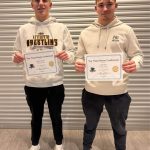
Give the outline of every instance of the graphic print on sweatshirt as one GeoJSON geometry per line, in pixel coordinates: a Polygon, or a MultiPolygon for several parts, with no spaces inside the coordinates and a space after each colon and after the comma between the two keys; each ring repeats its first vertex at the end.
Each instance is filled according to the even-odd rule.
{"type": "Polygon", "coordinates": [[[27,45],[27,47],[35,47],[33,46],[37,47],[40,46],[38,47],[43,46],[50,46],[51,47],[59,45],[58,44],[58,39],[54,39],[50,38],[50,35],[45,35],[45,34],[41,32],[36,35],[33,35],[33,38],[32,39],[28,39],[26,43],[27,45]]]}

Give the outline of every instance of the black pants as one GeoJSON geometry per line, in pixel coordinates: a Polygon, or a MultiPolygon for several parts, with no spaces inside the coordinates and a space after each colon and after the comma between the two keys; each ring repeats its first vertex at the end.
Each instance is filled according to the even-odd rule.
{"type": "Polygon", "coordinates": [[[101,114],[103,111],[103,107],[105,104],[105,107],[109,115],[112,128],[113,129],[114,139],[116,150],[125,150],[126,148],[126,125],[126,121],[128,113],[129,107],[131,100],[130,96],[127,93],[119,95],[108,96],[104,96],[98,95],[91,93],[87,92],[84,88],[82,95],[82,104],[84,113],[86,118],[86,122],[84,127],[83,144],[83,150],[90,150],[91,147],[94,139],[95,138],[96,130],[101,114]]]}
{"type": "Polygon", "coordinates": [[[52,124],[54,137],[56,144],[61,144],[62,142],[63,137],[62,128],[62,123],[61,114],[62,106],[64,99],[64,87],[63,85],[59,85],[59,86],[44,88],[37,88],[25,86],[24,88],[26,96],[26,99],[30,109],[32,115],[31,126],[31,137],[32,145],[37,145],[39,142],[40,136],[41,136],[42,120],[44,109],[44,104],[46,100],[47,100],[49,111],[50,116],[52,124]]]}

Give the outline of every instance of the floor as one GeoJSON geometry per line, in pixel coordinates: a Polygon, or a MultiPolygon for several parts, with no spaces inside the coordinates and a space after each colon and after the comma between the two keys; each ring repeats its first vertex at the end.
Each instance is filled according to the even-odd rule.
{"type": "MultiPolygon", "coordinates": [[[[31,145],[30,136],[30,129],[0,129],[0,150],[27,150],[29,149],[31,145]]],[[[150,150],[150,131],[128,131],[127,142],[127,150],[150,150]]],[[[91,150],[115,150],[113,142],[113,138],[112,131],[110,130],[97,130],[96,138],[95,139],[93,145],[93,149],[91,150]]],[[[64,149],[67,150],[82,150],[82,130],[64,130],[64,149]]],[[[41,150],[53,150],[55,143],[54,143],[52,131],[47,129],[43,129],[42,132],[41,138],[40,140],[41,150]]]]}

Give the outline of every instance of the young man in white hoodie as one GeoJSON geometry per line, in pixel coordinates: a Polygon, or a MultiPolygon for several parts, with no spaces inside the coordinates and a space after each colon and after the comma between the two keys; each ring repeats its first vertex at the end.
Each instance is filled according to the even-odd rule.
{"type": "Polygon", "coordinates": [[[128,114],[129,107],[131,99],[128,93],[127,88],[128,73],[132,73],[137,71],[141,66],[143,62],[143,56],[133,29],[121,21],[115,16],[115,12],[118,6],[116,0],[96,0],[95,9],[98,15],[98,19],[88,27],[82,31],[80,37],[79,36],[78,49],[76,55],[75,69],[79,72],[84,72],[87,64],[85,63],[84,58],[85,54],[110,54],[119,53],[123,55],[123,64],[121,65],[123,72],[123,80],[107,81],[109,80],[101,81],[94,81],[86,80],[85,87],[82,92],[82,103],[83,109],[86,119],[84,127],[83,144],[83,150],[90,150],[94,139],[95,138],[96,130],[104,105],[109,115],[110,120],[113,131],[116,150],[126,150],[126,121],[128,114]]]}
{"type": "MultiPolygon", "coordinates": [[[[51,0],[32,0],[31,3],[32,8],[35,13],[35,17],[32,17],[27,24],[24,25],[19,28],[14,46],[13,62],[17,64],[22,64],[24,69],[25,77],[25,84],[24,91],[25,89],[26,99],[28,104],[32,115],[31,126],[31,137],[32,145],[30,150],[40,150],[39,140],[41,135],[42,121],[45,100],[47,100],[53,130],[54,138],[56,143],[55,150],[63,150],[63,144],[62,146],[63,138],[62,125],[61,110],[65,95],[64,93],[63,78],[63,62],[70,63],[74,62],[74,47],[72,39],[70,33],[65,25],[61,23],[57,23],[55,18],[53,18],[49,15],[49,11],[52,6],[51,0]],[[26,71],[24,63],[26,60],[26,65],[28,60],[25,58],[25,54],[36,53],[38,51],[42,52],[46,51],[50,51],[53,56],[56,63],[56,67],[58,71],[51,73],[40,74],[40,72],[36,75],[29,75],[29,72],[26,71]]],[[[38,60],[41,66],[45,59],[38,60]]],[[[54,62],[51,61],[49,65],[52,66],[54,65],[54,62]]],[[[34,66],[32,63],[31,65],[32,69],[34,66]]],[[[37,55],[39,57],[43,57],[38,55],[37,55]]]]}

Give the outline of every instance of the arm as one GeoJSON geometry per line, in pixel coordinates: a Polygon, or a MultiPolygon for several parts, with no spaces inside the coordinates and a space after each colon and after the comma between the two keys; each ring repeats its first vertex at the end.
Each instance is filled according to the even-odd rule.
{"type": "Polygon", "coordinates": [[[86,52],[83,41],[82,40],[82,36],[80,35],[78,43],[78,49],[76,53],[75,68],[77,72],[84,72],[85,70],[85,65],[84,56],[86,53],[86,52]]]}
{"type": "Polygon", "coordinates": [[[125,62],[122,66],[124,71],[128,73],[136,72],[140,67],[141,69],[141,67],[143,63],[143,54],[141,50],[136,36],[133,30],[131,29],[128,35],[129,35],[128,38],[128,42],[129,40],[127,47],[127,55],[129,60],[125,62]]]}
{"type": "Polygon", "coordinates": [[[20,36],[20,32],[18,31],[15,42],[14,43],[14,50],[15,50],[12,56],[12,61],[17,64],[22,64],[23,60],[24,62],[24,57],[21,51],[20,52],[21,48],[20,36]]]}
{"type": "Polygon", "coordinates": [[[67,28],[68,27],[65,27],[63,37],[63,50],[58,52],[55,56],[64,61],[67,63],[72,63],[74,62],[75,48],[69,31],[67,28]]]}

